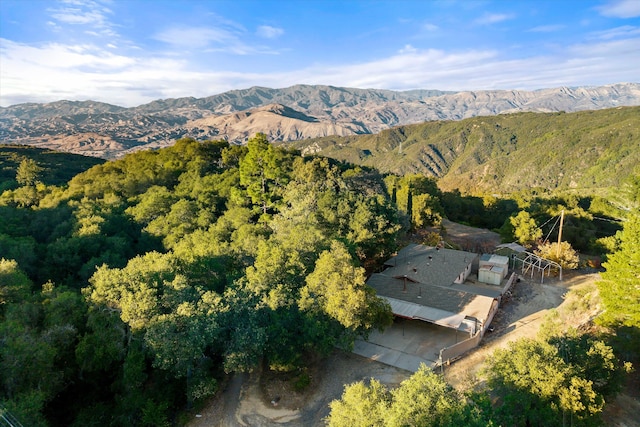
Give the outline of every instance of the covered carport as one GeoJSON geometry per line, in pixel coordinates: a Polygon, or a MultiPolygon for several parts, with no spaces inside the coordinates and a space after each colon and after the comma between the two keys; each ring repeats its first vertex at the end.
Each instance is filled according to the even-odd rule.
{"type": "Polygon", "coordinates": [[[459,339],[458,334],[455,330],[422,321],[405,319],[396,317],[393,324],[382,333],[377,331],[371,333],[367,340],[357,340],[354,345],[353,352],[364,357],[409,371],[417,371],[421,363],[433,368],[438,365],[440,350],[444,347],[452,345],[459,339]]]}
{"type": "MultiPolygon", "coordinates": [[[[432,307],[412,303],[388,297],[382,296],[390,304],[395,317],[393,324],[382,332],[372,332],[367,340],[357,340],[354,346],[354,353],[392,366],[411,371],[416,371],[422,363],[433,368],[439,364],[440,351],[462,341],[470,339],[474,334],[478,333],[482,322],[474,317],[470,317],[463,313],[456,313],[432,307]]],[[[493,298],[476,296],[480,306],[485,308],[488,313],[494,302],[493,298]]]]}

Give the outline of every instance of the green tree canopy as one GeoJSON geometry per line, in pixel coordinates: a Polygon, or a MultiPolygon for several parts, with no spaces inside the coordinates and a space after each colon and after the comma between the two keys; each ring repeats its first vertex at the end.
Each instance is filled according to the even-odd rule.
{"type": "Polygon", "coordinates": [[[389,390],[376,379],[371,379],[367,385],[363,380],[346,386],[341,399],[332,401],[330,405],[331,411],[326,420],[329,427],[410,426],[433,427],[461,425],[470,426],[489,426],[494,425],[478,409],[472,400],[468,400],[445,382],[443,378],[422,364],[418,371],[402,382],[399,387],[389,390]]]}
{"type": "Polygon", "coordinates": [[[518,242],[527,247],[529,247],[539,239],[542,237],[542,231],[538,226],[534,218],[532,218],[528,211],[521,210],[516,216],[512,216],[509,218],[509,222],[513,231],[512,233],[516,240],[518,242]]]}
{"type": "Polygon", "coordinates": [[[498,420],[505,425],[535,425],[562,426],[564,417],[571,417],[585,425],[596,424],[604,405],[603,397],[594,390],[593,382],[582,376],[580,370],[563,358],[562,350],[547,342],[530,339],[521,339],[509,344],[508,348],[496,350],[489,359],[484,371],[489,385],[501,400],[496,412],[498,420]]]}
{"type": "Polygon", "coordinates": [[[385,415],[391,400],[390,394],[384,385],[375,379],[371,379],[368,385],[362,381],[345,386],[341,399],[332,401],[330,405],[331,410],[330,414],[327,418],[327,425],[330,427],[375,427],[385,425],[385,415]]]}
{"type": "Polygon", "coordinates": [[[259,207],[264,215],[274,208],[274,203],[279,199],[286,182],[291,160],[285,151],[275,147],[268,142],[265,134],[259,133],[247,142],[248,152],[240,161],[239,167],[240,175],[240,182],[245,188],[253,203],[259,207]]]}
{"type": "Polygon", "coordinates": [[[21,302],[26,300],[31,294],[31,290],[32,284],[28,277],[20,270],[16,261],[0,258],[0,313],[5,304],[12,302],[21,302]]]}
{"type": "Polygon", "coordinates": [[[392,403],[386,415],[385,425],[397,427],[408,426],[447,426],[452,424],[451,420],[456,417],[457,413],[461,412],[465,403],[460,395],[438,375],[421,364],[420,369],[408,379],[402,382],[400,386],[392,391],[392,403]]]}
{"type": "Polygon", "coordinates": [[[39,175],[44,169],[38,165],[34,159],[27,158],[22,160],[16,171],[16,181],[22,186],[34,186],[39,180],[39,175]]]}
{"type": "Polygon", "coordinates": [[[574,269],[578,268],[579,262],[579,257],[576,251],[574,250],[569,242],[563,241],[558,244],[558,242],[548,242],[540,246],[535,250],[535,254],[543,258],[556,262],[564,269],[574,269]]]}
{"type": "Polygon", "coordinates": [[[313,311],[320,310],[336,320],[348,329],[365,331],[376,327],[380,328],[389,325],[392,319],[390,307],[375,295],[375,291],[366,285],[365,273],[363,268],[354,266],[352,258],[344,244],[334,241],[331,245],[331,249],[320,254],[313,272],[307,276],[306,284],[301,290],[299,303],[300,309],[313,311]]]}
{"type": "Polygon", "coordinates": [[[620,243],[619,248],[616,252],[609,256],[605,265],[606,271],[601,274],[602,280],[598,282],[598,286],[605,310],[601,315],[599,320],[604,324],[612,326],[616,325],[636,328],[640,328],[640,214],[632,214],[623,225],[623,230],[619,235],[620,243]]]}

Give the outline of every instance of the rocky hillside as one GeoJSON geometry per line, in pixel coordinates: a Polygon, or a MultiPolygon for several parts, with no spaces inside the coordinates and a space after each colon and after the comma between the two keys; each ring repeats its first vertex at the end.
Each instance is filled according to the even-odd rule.
{"type": "Polygon", "coordinates": [[[234,143],[242,143],[257,132],[263,132],[273,141],[293,141],[332,135],[374,134],[395,126],[438,120],[458,120],[466,118],[524,111],[544,112],[594,110],[620,106],[640,105],[640,83],[624,83],[599,87],[559,88],[531,91],[493,91],[447,92],[426,90],[396,91],[300,85],[282,89],[255,87],[243,90],[235,90],[204,98],[184,98],[159,100],[133,108],[125,108],[92,101],[59,101],[47,104],[21,104],[0,109],[0,142],[22,144],[105,158],[116,158],[132,151],[172,145],[178,138],[189,137],[200,139],[226,139],[234,143]]]}

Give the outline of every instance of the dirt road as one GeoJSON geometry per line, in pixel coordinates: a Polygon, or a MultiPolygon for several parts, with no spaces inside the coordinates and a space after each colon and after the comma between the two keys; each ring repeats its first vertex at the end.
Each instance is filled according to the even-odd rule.
{"type": "Polygon", "coordinates": [[[206,407],[196,414],[188,427],[235,427],[239,426],[272,427],[302,427],[325,426],[324,419],[329,413],[329,402],[340,398],[344,389],[344,385],[373,377],[392,387],[397,385],[411,373],[346,352],[337,351],[319,365],[307,392],[302,394],[297,393],[290,388],[282,388],[276,391],[261,383],[259,373],[253,374],[240,381],[235,381],[236,377],[232,379],[225,391],[208,403],[206,407]],[[237,389],[238,384],[242,384],[242,390],[237,389]]]}

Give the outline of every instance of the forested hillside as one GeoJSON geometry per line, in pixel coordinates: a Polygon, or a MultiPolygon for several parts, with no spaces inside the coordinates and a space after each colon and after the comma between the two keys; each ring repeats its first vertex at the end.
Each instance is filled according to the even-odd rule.
{"type": "Polygon", "coordinates": [[[313,153],[363,165],[376,167],[382,172],[392,172],[397,174],[418,173],[438,178],[439,187],[445,190],[459,189],[462,193],[493,193],[508,194],[522,189],[535,188],[568,190],[579,189],[581,195],[619,186],[622,180],[630,175],[640,162],[640,107],[622,107],[613,109],[568,113],[522,113],[472,118],[459,121],[442,121],[396,127],[373,135],[319,138],[295,142],[293,146],[305,153],[313,153]]]}
{"type": "Polygon", "coordinates": [[[0,263],[1,398],[5,407],[28,426],[51,425],[165,425],[178,408],[216,392],[217,381],[224,372],[249,371],[263,361],[273,369],[290,371],[302,367],[308,355],[320,355],[390,321],[390,310],[366,285],[362,261],[379,259],[393,252],[400,223],[380,176],[374,171],[335,164],[324,159],[308,159],[268,144],[262,135],[242,147],[220,142],[179,141],[170,149],[137,153],[122,160],[98,165],[74,177],[65,187],[45,186],[36,176],[16,189],[5,191],[0,202],[0,263]],[[33,187],[33,198],[26,202],[18,197],[23,189],[33,187]]]}
{"type": "Polygon", "coordinates": [[[0,145],[0,193],[6,189],[18,187],[19,183],[15,179],[18,168],[22,162],[26,161],[22,177],[26,177],[29,171],[28,164],[36,164],[37,168],[31,172],[38,174],[38,180],[47,185],[64,185],[77,174],[106,161],[102,159],[36,148],[28,146],[12,145],[0,145]]]}
{"type": "MultiPolygon", "coordinates": [[[[464,196],[459,192],[442,192],[435,179],[420,175],[382,175],[378,170],[317,156],[302,157],[298,151],[269,144],[263,134],[258,134],[244,147],[221,141],[178,140],[171,148],[133,153],[119,160],[92,165],[70,156],[54,180],[46,172],[56,168],[50,153],[33,151],[10,154],[3,161],[0,206],[0,412],[7,410],[25,426],[181,426],[180,413],[219,391],[220,381],[229,373],[251,371],[259,367],[288,374],[301,389],[310,382],[305,367],[338,347],[348,348],[356,338],[391,323],[390,307],[365,284],[366,274],[379,266],[414,230],[438,224],[444,218],[499,230],[509,242],[517,238],[527,244],[540,240],[541,228],[562,210],[566,212],[565,239],[580,249],[603,256],[635,248],[637,223],[638,171],[624,181],[629,193],[619,192],[620,200],[555,193],[545,189],[520,191],[504,198],[464,196]]],[[[591,423],[602,410],[602,396],[612,393],[619,382],[620,367],[610,347],[596,339],[575,340],[585,360],[567,360],[561,379],[595,396],[578,415],[591,423]],[[600,375],[597,386],[587,386],[592,371],[600,375]],[[610,362],[600,370],[593,367],[602,357],[610,362]]],[[[624,325],[628,337],[637,335],[637,316],[625,318],[625,304],[618,304],[620,294],[635,301],[624,285],[603,285],[607,290],[608,326],[624,325]]],[[[466,404],[454,404],[441,419],[483,423],[494,416],[484,400],[471,400],[466,404]]],[[[545,411],[558,403],[578,408],[581,396],[575,393],[532,400],[545,411]]],[[[542,350],[550,361],[558,359],[546,343],[542,350]]],[[[620,264],[620,254],[610,259],[612,268],[620,264]]],[[[615,267],[606,280],[616,283],[615,267]]],[[[405,418],[386,412],[379,417],[405,418]]],[[[495,378],[496,387],[511,390],[495,378]]],[[[622,272],[625,281],[636,273],[622,272]]],[[[625,358],[637,357],[628,348],[625,358]]]]}

